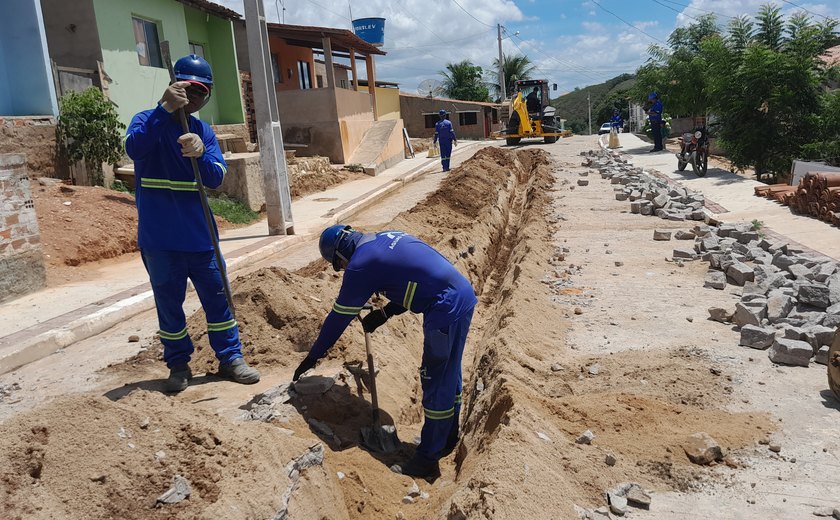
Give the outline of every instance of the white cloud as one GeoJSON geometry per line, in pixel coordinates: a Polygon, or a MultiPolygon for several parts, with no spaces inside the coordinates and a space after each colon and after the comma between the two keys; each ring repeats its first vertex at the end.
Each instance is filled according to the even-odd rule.
{"type": "Polygon", "coordinates": [[[742,0],[735,2],[728,0],[692,0],[677,17],[677,25],[687,25],[693,22],[702,15],[713,13],[717,15],[720,22],[726,23],[730,17],[746,16],[751,17],[757,13],[762,5],[769,3],[774,4],[782,9],[782,13],[787,15],[804,9],[811,12],[810,15],[816,20],[821,20],[823,16],[831,16],[835,18],[840,18],[840,2],[835,1],[830,3],[813,3],[796,1],[797,6],[792,5],[785,2],[769,0],[742,0]]]}

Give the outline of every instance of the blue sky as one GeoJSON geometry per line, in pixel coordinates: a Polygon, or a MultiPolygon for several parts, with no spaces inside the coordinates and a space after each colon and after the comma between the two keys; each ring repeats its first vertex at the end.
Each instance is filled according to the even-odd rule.
{"type": "MultiPolygon", "coordinates": [[[[498,53],[496,34],[496,23],[504,25],[503,52],[527,55],[539,68],[536,74],[558,84],[558,93],[600,82],[625,72],[632,73],[647,57],[647,48],[652,43],[663,43],[674,28],[693,22],[692,18],[711,12],[716,13],[722,22],[740,14],[754,15],[766,0],[348,0],[264,0],[267,18],[273,22],[285,16],[285,23],[350,28],[350,9],[354,18],[377,16],[386,18],[385,45],[387,56],[377,57],[377,79],[398,82],[403,91],[416,93],[418,84],[425,79],[440,79],[439,73],[448,63],[468,59],[492,73],[491,66],[498,53]]],[[[840,18],[840,0],[816,2],[772,0],[788,14],[805,8],[816,20],[825,15],[840,18]]],[[[242,0],[215,0],[242,14],[242,0]]]]}

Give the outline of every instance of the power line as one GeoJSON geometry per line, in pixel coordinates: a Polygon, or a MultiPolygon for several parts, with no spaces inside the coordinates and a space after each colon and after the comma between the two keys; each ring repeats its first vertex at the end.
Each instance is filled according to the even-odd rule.
{"type": "Polygon", "coordinates": [[[493,28],[494,28],[494,26],[490,24],[488,24],[480,20],[473,15],[469,12],[456,0],[452,0],[461,10],[476,21],[488,27],[493,28]]]}
{"type": "Polygon", "coordinates": [[[662,0],[668,3],[679,6],[685,8],[712,14],[726,18],[733,19],[737,17],[731,16],[705,9],[694,7],[690,5],[685,4],[671,0],[662,0]]]}
{"type": "MultiPolygon", "coordinates": [[[[535,51],[546,58],[554,61],[568,69],[569,68],[581,75],[593,81],[601,81],[601,79],[591,74],[589,70],[572,62],[565,61],[546,54],[532,44],[517,36],[516,37],[524,44],[530,45],[535,51]]],[[[513,38],[510,39],[513,43],[513,38]]]]}
{"type": "Polygon", "coordinates": [[[790,1],[786,0],[781,0],[785,3],[803,10],[804,11],[813,15],[821,17],[827,20],[831,20],[831,18],[822,14],[811,11],[808,9],[802,6],[790,1]]]}
{"type": "Polygon", "coordinates": [[[595,0],[590,0],[597,6],[604,11],[618,19],[627,25],[635,29],[646,36],[663,44],[667,45],[667,42],[664,41],[649,34],[638,27],[625,20],[616,14],[602,6],[599,2],[595,0]]]}
{"type": "Polygon", "coordinates": [[[696,18],[690,15],[684,13],[676,9],[657,0],[651,0],[655,3],[659,5],[677,13],[677,14],[681,14],[691,19],[699,22],[700,21],[696,18]]]}

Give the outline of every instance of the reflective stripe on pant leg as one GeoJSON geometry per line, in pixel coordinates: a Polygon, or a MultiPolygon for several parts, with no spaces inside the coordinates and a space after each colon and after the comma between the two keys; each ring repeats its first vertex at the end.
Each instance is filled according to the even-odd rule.
{"type": "Polygon", "coordinates": [[[438,329],[424,329],[424,350],[420,377],[423,393],[424,422],[421,432],[421,442],[417,449],[418,453],[430,459],[435,460],[439,458],[439,453],[444,447],[455,415],[454,398],[456,391],[455,381],[447,378],[446,374],[451,350],[448,334],[438,329]]]}
{"type": "Polygon", "coordinates": [[[441,161],[443,170],[449,169],[450,165],[450,161],[452,149],[452,141],[448,140],[440,139],[440,145],[441,161]]]}
{"type": "Polygon", "coordinates": [[[188,267],[185,253],[162,251],[141,251],[141,258],[148,273],[154,296],[160,329],[159,336],[164,348],[164,360],[169,368],[187,364],[194,349],[186,328],[186,319],[182,308],[185,297],[188,267]]]}
{"type": "Polygon", "coordinates": [[[208,339],[220,363],[225,364],[242,357],[238,325],[229,309],[220,272],[216,263],[214,252],[190,253],[190,269],[189,274],[203,307],[207,320],[208,339]]]}

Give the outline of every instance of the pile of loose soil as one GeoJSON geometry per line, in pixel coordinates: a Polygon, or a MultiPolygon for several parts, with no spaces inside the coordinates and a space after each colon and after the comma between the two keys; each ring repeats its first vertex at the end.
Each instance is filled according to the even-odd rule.
{"type": "Polygon", "coordinates": [[[290,192],[293,199],[299,198],[314,193],[324,191],[333,186],[354,180],[367,177],[365,174],[346,170],[336,170],[331,168],[323,172],[313,172],[290,176],[290,192]]]}
{"type": "MultiPolygon", "coordinates": [[[[101,518],[145,519],[154,518],[272,518],[283,508],[282,497],[292,484],[286,464],[307,451],[312,442],[283,434],[278,428],[256,422],[236,424],[201,409],[155,393],[138,390],[117,402],[94,396],[63,399],[0,425],[0,510],[4,519],[101,518]],[[156,499],[171,487],[175,474],[187,478],[193,493],[182,503],[156,506],[156,499]]],[[[341,509],[333,505],[341,503],[341,494],[320,465],[307,470],[307,484],[296,492],[296,518],[347,518],[341,509]]]]}
{"type": "Polygon", "coordinates": [[[77,266],[85,263],[114,257],[137,250],[137,214],[133,196],[99,187],[71,186],[47,181],[46,185],[33,184],[33,195],[41,238],[48,266],[77,266]]]}

